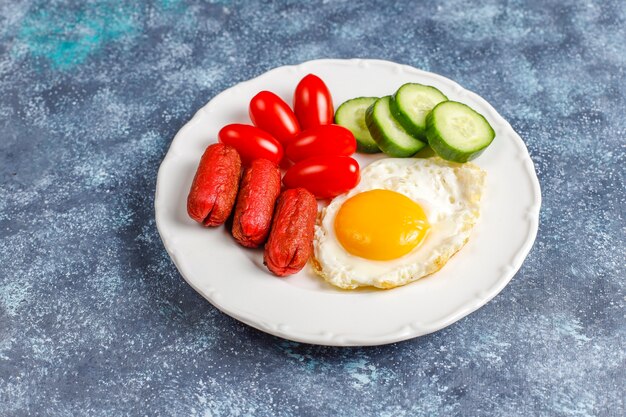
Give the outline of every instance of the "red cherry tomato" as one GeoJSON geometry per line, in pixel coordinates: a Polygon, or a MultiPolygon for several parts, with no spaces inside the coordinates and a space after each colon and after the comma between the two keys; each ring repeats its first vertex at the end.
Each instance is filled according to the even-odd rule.
{"type": "Polygon", "coordinates": [[[350,130],[338,125],[331,124],[318,126],[302,132],[291,141],[285,150],[286,155],[291,161],[296,162],[315,156],[333,155],[344,156],[352,155],[356,150],[356,141],[354,136],[350,130]]]}
{"type": "Polygon", "coordinates": [[[303,130],[309,129],[316,126],[329,124],[333,123],[334,117],[334,110],[331,95],[326,85],[320,78],[313,74],[309,74],[300,81],[295,90],[294,97],[294,111],[301,128],[303,130]]]}
{"type": "Polygon", "coordinates": [[[277,140],[268,133],[260,129],[253,126],[242,124],[230,124],[225,126],[219,131],[218,136],[219,142],[232,146],[238,151],[244,165],[249,165],[255,159],[263,158],[269,160],[274,164],[278,165],[283,157],[284,153],[282,146],[277,140]]]}
{"type": "Polygon", "coordinates": [[[331,198],[343,193],[355,187],[359,181],[359,165],[353,158],[346,156],[319,156],[309,158],[297,163],[288,169],[283,179],[284,185],[288,188],[296,188],[301,187],[305,188],[312,193],[319,199],[331,198]]]}
{"type": "Polygon", "coordinates": [[[275,94],[268,91],[261,91],[250,100],[249,111],[249,116],[255,126],[269,133],[277,139],[282,145],[286,145],[290,140],[300,132],[300,128],[295,115],[287,103],[275,94]]]}

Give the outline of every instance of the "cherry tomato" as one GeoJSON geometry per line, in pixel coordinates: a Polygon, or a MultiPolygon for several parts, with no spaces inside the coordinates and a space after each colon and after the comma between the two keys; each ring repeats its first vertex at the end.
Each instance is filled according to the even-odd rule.
{"type": "Polygon", "coordinates": [[[331,198],[343,193],[355,187],[359,181],[359,165],[353,158],[346,156],[316,156],[304,160],[297,163],[288,169],[283,179],[284,185],[288,188],[296,188],[301,187],[305,188],[312,193],[319,199],[331,198]]]}
{"type": "Polygon", "coordinates": [[[320,125],[324,125],[333,123],[334,117],[334,111],[332,99],[329,90],[323,81],[315,75],[309,74],[300,81],[295,90],[294,97],[294,110],[301,128],[304,130],[320,125]]]}
{"type": "Polygon", "coordinates": [[[277,140],[268,133],[260,129],[250,125],[240,124],[230,124],[225,126],[219,131],[218,136],[219,142],[232,146],[238,151],[244,165],[249,165],[255,159],[263,158],[269,160],[274,164],[278,165],[283,157],[284,153],[282,146],[277,140]]]}
{"type": "Polygon", "coordinates": [[[354,136],[350,130],[338,125],[330,124],[332,125],[322,125],[303,131],[290,142],[285,150],[286,155],[291,161],[296,162],[315,156],[331,155],[346,156],[352,155],[356,150],[356,141],[354,136]]]}
{"type": "Polygon", "coordinates": [[[249,111],[249,116],[255,126],[269,133],[273,136],[284,146],[295,136],[301,131],[295,115],[287,103],[275,94],[268,91],[261,91],[250,100],[249,111]]]}

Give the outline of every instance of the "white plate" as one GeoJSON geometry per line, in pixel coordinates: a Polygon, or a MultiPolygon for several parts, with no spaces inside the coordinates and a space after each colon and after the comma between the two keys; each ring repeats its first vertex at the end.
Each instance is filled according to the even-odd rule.
{"type": "MultiPolygon", "coordinates": [[[[442,76],[386,61],[358,60],[319,60],[274,69],[256,78],[239,84],[219,94],[200,110],[177,134],[159,169],[155,202],[156,222],[165,247],[182,275],[191,286],[221,311],[260,330],[291,340],[315,344],[345,346],[386,344],[430,333],[452,324],[485,304],[503,289],[520,267],[535,240],[541,199],[539,182],[525,145],[509,124],[483,99],[442,76]],[[475,162],[487,171],[486,191],[483,199],[481,220],[477,224],[467,245],[438,272],[409,285],[391,290],[370,290],[342,291],[327,284],[313,273],[309,265],[299,273],[286,279],[275,278],[262,266],[262,252],[239,247],[224,228],[204,229],[189,218],[186,212],[186,197],[200,157],[207,145],[215,141],[219,128],[231,122],[249,123],[247,112],[249,100],[260,90],[272,90],[290,103],[294,89],[300,79],[308,73],[315,73],[327,83],[336,106],[348,99],[360,96],[381,96],[391,94],[405,82],[417,82],[435,86],[451,99],[466,103],[484,115],[496,131],[496,140],[475,162]]],[[[362,167],[378,157],[357,156],[362,167]]]]}

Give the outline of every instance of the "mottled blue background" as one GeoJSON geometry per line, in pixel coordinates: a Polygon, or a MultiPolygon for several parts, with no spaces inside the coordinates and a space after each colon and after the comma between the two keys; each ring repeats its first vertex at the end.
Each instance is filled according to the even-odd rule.
{"type": "Polygon", "coordinates": [[[42,415],[355,416],[624,416],[626,385],[625,320],[626,8],[625,1],[456,1],[413,3],[363,1],[262,3],[218,1],[51,1],[1,0],[0,9],[0,416],[42,415]],[[323,57],[367,57],[393,60],[444,75],[485,97],[524,138],[537,168],[544,197],[538,238],[525,264],[507,288],[484,308],[439,333],[393,345],[373,348],[325,348],[294,343],[263,334],[220,313],[184,283],[160,242],[153,217],[153,198],[157,169],[174,135],[201,105],[225,88],[279,66],[323,57]]]}

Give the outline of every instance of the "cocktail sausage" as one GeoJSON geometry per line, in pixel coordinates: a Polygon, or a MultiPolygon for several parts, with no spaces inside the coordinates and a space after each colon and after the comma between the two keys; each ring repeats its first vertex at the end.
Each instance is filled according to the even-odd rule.
{"type": "Polygon", "coordinates": [[[264,243],[269,233],[275,204],[281,188],[281,175],[279,170],[273,163],[266,159],[254,159],[249,167],[245,169],[241,182],[234,215],[232,233],[235,239],[242,245],[246,247],[258,247],[264,243]]]}
{"type": "Polygon", "coordinates": [[[207,147],[201,159],[190,189],[187,201],[187,210],[190,217],[206,227],[221,225],[226,221],[232,210],[237,194],[241,168],[241,158],[234,148],[217,142],[207,147]]]}
{"type": "Polygon", "coordinates": [[[278,198],[269,237],[265,246],[264,259],[265,264],[271,272],[278,276],[286,276],[300,271],[305,265],[312,253],[312,246],[317,210],[317,203],[315,197],[310,192],[303,188],[285,190],[278,198]]]}

